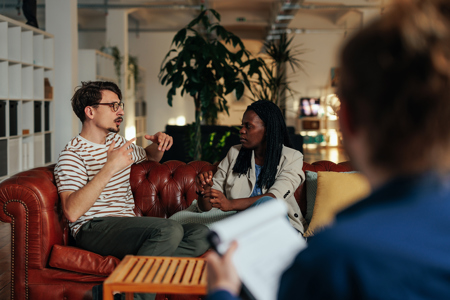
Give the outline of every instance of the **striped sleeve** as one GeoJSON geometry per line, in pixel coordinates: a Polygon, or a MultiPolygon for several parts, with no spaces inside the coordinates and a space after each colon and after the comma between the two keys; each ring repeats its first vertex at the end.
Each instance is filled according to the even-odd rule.
{"type": "MultiPolygon", "coordinates": [[[[132,142],[130,147],[133,149],[132,155],[135,162],[135,163],[139,163],[147,159],[147,155],[145,149],[133,143],[132,142]]],[[[112,134],[112,138],[116,143],[115,149],[116,149],[124,145],[128,141],[123,137],[118,134],[114,134],[113,136],[112,134]]]]}
{"type": "Polygon", "coordinates": [[[133,149],[133,158],[135,162],[135,163],[139,163],[147,159],[147,155],[145,149],[142,147],[138,146],[133,143],[132,142],[131,146],[133,149]]]}
{"type": "Polygon", "coordinates": [[[62,151],[57,164],[55,168],[55,178],[58,190],[58,193],[69,191],[76,191],[80,189],[86,185],[88,181],[88,177],[86,167],[83,161],[80,156],[76,153],[72,151],[68,150],[62,151]]]}

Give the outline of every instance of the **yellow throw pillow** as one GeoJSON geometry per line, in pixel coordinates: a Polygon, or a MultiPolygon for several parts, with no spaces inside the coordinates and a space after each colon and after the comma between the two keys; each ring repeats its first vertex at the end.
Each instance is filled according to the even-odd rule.
{"type": "Polygon", "coordinates": [[[370,186],[366,177],[359,173],[320,172],[318,172],[317,181],[317,192],[312,217],[307,231],[305,232],[304,237],[310,237],[334,221],[335,215],[342,210],[364,198],[370,193],[370,186]]]}

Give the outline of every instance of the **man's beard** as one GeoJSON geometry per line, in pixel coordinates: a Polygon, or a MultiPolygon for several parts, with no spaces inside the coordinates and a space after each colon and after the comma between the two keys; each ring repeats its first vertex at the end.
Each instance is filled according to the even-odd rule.
{"type": "MultiPolygon", "coordinates": [[[[120,127],[119,126],[121,125],[119,125],[115,128],[112,127],[108,128],[109,133],[110,132],[118,133],[120,131],[120,127]]],[[[124,118],[120,117],[118,118],[115,120],[114,120],[115,122],[119,121],[123,121],[123,119],[124,118]]]]}
{"type": "Polygon", "coordinates": [[[111,132],[118,133],[120,130],[119,126],[116,128],[111,128],[113,127],[107,129],[109,130],[107,131],[111,132]]]}

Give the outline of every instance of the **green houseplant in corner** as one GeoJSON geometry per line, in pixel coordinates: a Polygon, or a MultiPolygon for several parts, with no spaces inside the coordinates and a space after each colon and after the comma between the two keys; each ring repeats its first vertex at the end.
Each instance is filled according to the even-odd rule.
{"type": "Polygon", "coordinates": [[[169,105],[172,106],[173,98],[176,93],[177,89],[181,88],[181,95],[188,94],[193,98],[195,105],[195,135],[194,160],[201,160],[201,133],[200,128],[202,117],[208,115],[217,118],[217,112],[228,111],[228,107],[225,96],[235,91],[237,99],[241,99],[246,85],[251,90],[250,78],[256,74],[260,75],[260,71],[263,61],[259,59],[254,59],[246,49],[241,39],[220,25],[220,16],[214,9],[204,10],[191,22],[177,33],[173,39],[171,48],[162,62],[159,77],[161,84],[170,86],[167,96],[169,105]],[[225,45],[232,45],[235,51],[230,51],[225,45]]]}

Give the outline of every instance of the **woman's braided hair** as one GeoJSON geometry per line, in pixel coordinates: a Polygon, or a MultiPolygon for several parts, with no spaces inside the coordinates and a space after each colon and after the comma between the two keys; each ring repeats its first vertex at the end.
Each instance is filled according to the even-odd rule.
{"type": "MultiPolygon", "coordinates": [[[[261,173],[258,179],[257,184],[262,188],[264,187],[268,189],[274,184],[278,165],[281,157],[282,149],[283,145],[290,147],[292,146],[283,116],[278,106],[272,102],[264,100],[259,100],[248,106],[246,112],[250,110],[255,112],[263,122],[266,129],[266,140],[267,146],[261,173]]],[[[246,174],[251,167],[252,149],[246,149],[242,147],[239,153],[235,164],[232,171],[239,174],[246,174]]]]}

